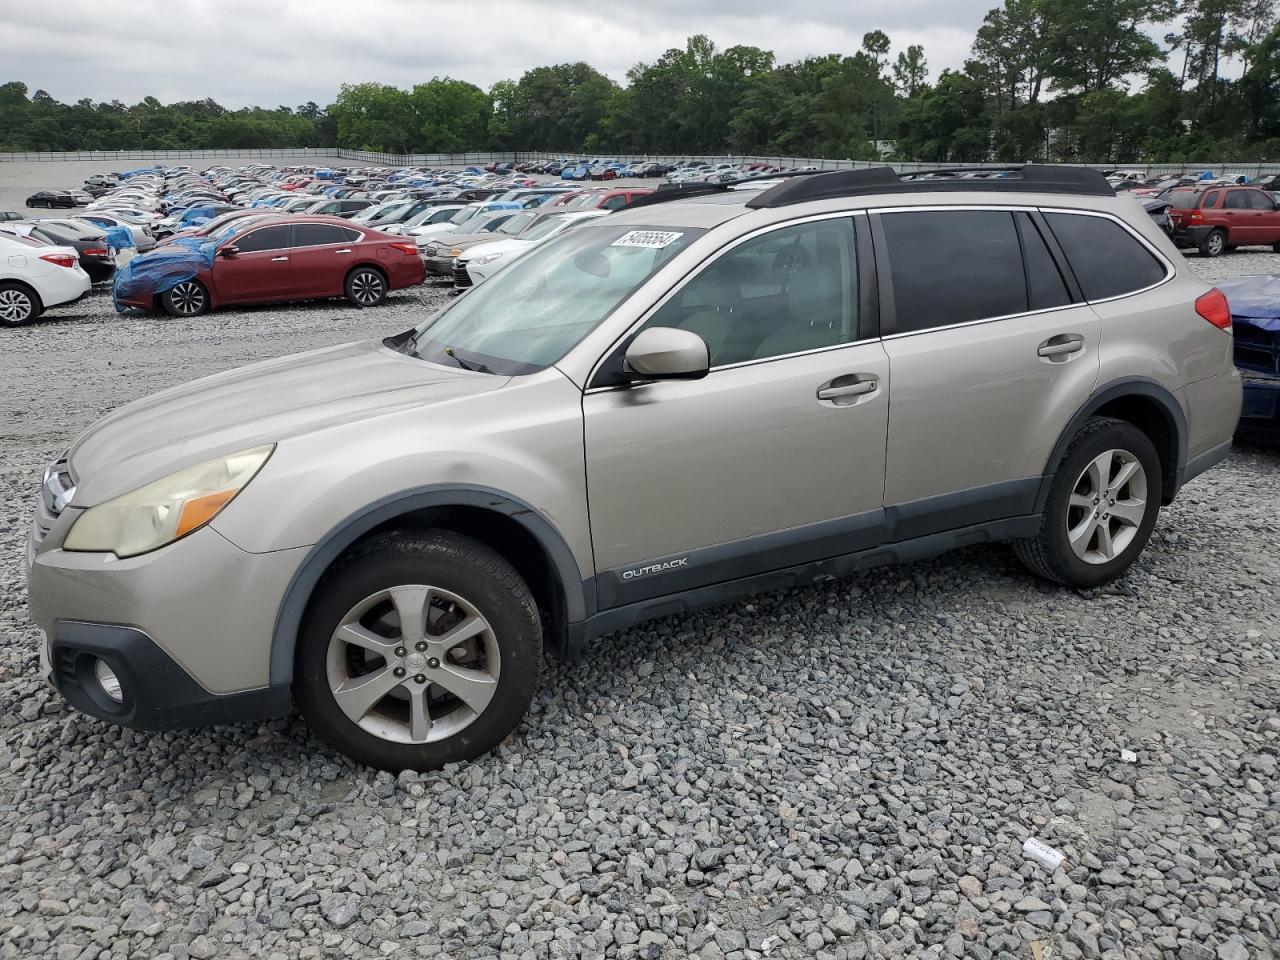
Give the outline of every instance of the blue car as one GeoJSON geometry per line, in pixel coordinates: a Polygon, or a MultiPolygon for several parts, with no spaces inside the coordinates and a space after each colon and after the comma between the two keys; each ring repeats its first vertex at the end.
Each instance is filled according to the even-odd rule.
{"type": "Polygon", "coordinates": [[[1235,363],[1243,379],[1243,405],[1238,432],[1241,436],[1272,443],[1280,443],[1280,275],[1247,277],[1219,282],[1217,286],[1227,297],[1232,313],[1235,363]]]}

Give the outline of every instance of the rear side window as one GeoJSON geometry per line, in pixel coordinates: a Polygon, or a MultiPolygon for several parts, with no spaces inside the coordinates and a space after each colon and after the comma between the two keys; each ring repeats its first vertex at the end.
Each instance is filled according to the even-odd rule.
{"type": "Polygon", "coordinates": [[[1239,190],[1233,190],[1227,192],[1224,204],[1223,205],[1224,209],[1237,209],[1241,210],[1250,208],[1248,195],[1249,191],[1239,190]]]}
{"type": "Polygon", "coordinates": [[[886,241],[895,302],[896,332],[908,332],[1027,312],[1028,293],[1019,238],[1012,213],[1003,211],[965,211],[955,210],[881,214],[881,223],[886,241]]]}
{"type": "Polygon", "coordinates": [[[1220,195],[1220,191],[1210,191],[1205,194],[1200,203],[1199,206],[1203,208],[1213,208],[1217,206],[1218,200],[1220,195]]]}
{"type": "Polygon", "coordinates": [[[1045,217],[1066,257],[1086,299],[1092,301],[1123,295],[1154,285],[1166,277],[1165,267],[1139,240],[1113,220],[1103,217],[1061,213],[1046,213],[1045,217]]]}
{"type": "Polygon", "coordinates": [[[1271,211],[1276,209],[1276,203],[1265,193],[1259,190],[1253,190],[1247,192],[1250,207],[1256,210],[1271,211]]]}
{"type": "Polygon", "coordinates": [[[292,246],[297,247],[344,243],[349,243],[358,238],[359,234],[354,230],[333,225],[317,223],[302,223],[294,225],[292,246]]]}
{"type": "Polygon", "coordinates": [[[1045,241],[1036,225],[1027,214],[1018,212],[1015,216],[1022,245],[1026,271],[1028,301],[1030,310],[1044,310],[1069,304],[1071,300],[1067,287],[1045,241]]]}

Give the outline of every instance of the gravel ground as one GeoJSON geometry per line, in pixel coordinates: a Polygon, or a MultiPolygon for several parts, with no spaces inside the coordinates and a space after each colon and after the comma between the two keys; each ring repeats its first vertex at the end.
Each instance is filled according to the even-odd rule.
{"type": "MultiPolygon", "coordinates": [[[[647,625],[601,641],[576,663],[550,662],[530,717],[495,755],[435,774],[393,777],[354,767],[315,741],[299,719],[186,733],[138,734],[71,713],[37,678],[37,632],[27,619],[20,561],[40,470],[98,415],[138,395],[247,361],[402,329],[447,295],[424,287],[368,312],[333,304],[228,311],[190,321],[115,316],[104,293],[3,336],[0,460],[0,923],[0,958],[55,957],[59,960],[368,957],[824,957],[1104,957],[1242,960],[1276,956],[1280,933],[1280,551],[1280,453],[1250,446],[1189,487],[1162,519],[1142,561],[1123,582],[1100,592],[1057,590],[1026,575],[1003,547],[985,547],[647,625]],[[1067,855],[1055,872],[1023,857],[1022,842],[1036,836],[1067,855]]],[[[1280,271],[1280,256],[1237,254],[1192,265],[1209,276],[1280,271]]]]}

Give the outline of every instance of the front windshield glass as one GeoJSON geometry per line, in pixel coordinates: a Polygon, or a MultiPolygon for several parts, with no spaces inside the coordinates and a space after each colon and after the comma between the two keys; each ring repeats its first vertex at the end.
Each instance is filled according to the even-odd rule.
{"type": "Polygon", "coordinates": [[[510,236],[518,236],[540,218],[534,213],[521,213],[510,217],[498,228],[497,232],[510,236]]]}
{"type": "MultiPolygon", "coordinates": [[[[521,239],[532,241],[540,240],[557,232],[565,227],[565,218],[561,216],[548,216],[521,234],[521,239]]],[[[570,222],[585,222],[583,219],[570,222]]]]}
{"type": "Polygon", "coordinates": [[[480,213],[479,208],[473,207],[465,207],[458,210],[454,215],[450,217],[448,222],[456,225],[465,222],[480,213]]]}
{"type": "Polygon", "coordinates": [[[568,231],[542,245],[452,303],[421,326],[402,348],[424,359],[442,364],[467,367],[503,375],[532,373],[556,362],[652,275],[704,231],[692,228],[635,227],[618,225],[568,231]]]}

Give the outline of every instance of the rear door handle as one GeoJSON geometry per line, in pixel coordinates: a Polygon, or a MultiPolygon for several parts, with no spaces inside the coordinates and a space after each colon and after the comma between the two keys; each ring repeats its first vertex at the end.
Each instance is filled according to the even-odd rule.
{"type": "Polygon", "coordinates": [[[349,254],[352,252],[350,248],[341,249],[335,250],[335,254],[349,254]]]}
{"type": "Polygon", "coordinates": [[[1085,343],[1084,336],[1076,334],[1061,334],[1050,338],[1039,345],[1037,352],[1039,357],[1051,359],[1063,358],[1083,350],[1085,343]]]}
{"type": "Polygon", "coordinates": [[[878,377],[871,374],[848,374],[834,379],[818,389],[816,395],[819,400],[832,402],[838,405],[846,405],[856,402],[856,398],[873,393],[878,389],[878,377]]]}
{"type": "Polygon", "coordinates": [[[284,262],[289,260],[289,257],[285,256],[281,256],[279,257],[275,257],[271,258],[271,262],[284,262]]]}

